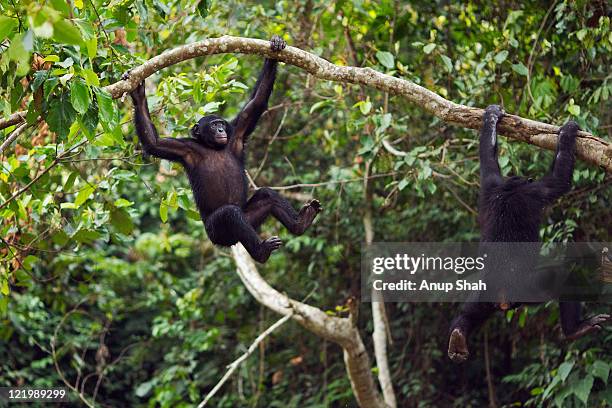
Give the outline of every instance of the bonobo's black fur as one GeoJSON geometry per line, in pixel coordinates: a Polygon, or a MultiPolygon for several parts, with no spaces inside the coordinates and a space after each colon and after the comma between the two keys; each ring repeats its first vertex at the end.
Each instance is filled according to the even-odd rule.
{"type": "MultiPolygon", "coordinates": [[[[504,113],[499,106],[493,105],[486,108],[480,138],[480,176],[479,219],[481,230],[481,247],[489,242],[539,242],[539,228],[543,209],[570,190],[575,160],[575,139],[579,126],[572,120],[561,128],[556,153],[550,173],[538,181],[519,177],[503,178],[498,164],[496,126],[504,113]]],[[[515,303],[508,305],[501,298],[499,303],[469,302],[464,305],[460,315],[451,323],[448,355],[455,362],[464,362],[469,356],[467,340],[471,332],[480,327],[496,310],[520,306],[515,303]]],[[[561,322],[563,332],[566,337],[572,340],[601,329],[600,325],[609,319],[610,315],[599,315],[585,320],[581,320],[581,307],[579,302],[560,302],[561,322]]]]}
{"type": "MultiPolygon", "coordinates": [[[[247,202],[247,191],[248,187],[244,164],[245,146],[260,117],[266,110],[276,76],[277,60],[266,59],[263,68],[250,99],[237,116],[230,123],[215,114],[201,118],[191,129],[191,138],[160,138],[150,118],[143,82],[131,94],[135,109],[135,125],[137,134],[146,153],[161,158],[181,163],[187,173],[197,205],[210,240],[217,245],[228,246],[241,242],[256,261],[264,263],[272,252],[283,244],[277,236],[261,241],[256,231],[270,214],[277,218],[292,234],[300,235],[310,226],[321,207],[317,200],[312,200],[297,213],[288,202],[270,188],[259,188],[247,202]]],[[[286,44],[280,37],[275,36],[270,40],[271,49],[276,52],[285,48],[286,44]]]]}

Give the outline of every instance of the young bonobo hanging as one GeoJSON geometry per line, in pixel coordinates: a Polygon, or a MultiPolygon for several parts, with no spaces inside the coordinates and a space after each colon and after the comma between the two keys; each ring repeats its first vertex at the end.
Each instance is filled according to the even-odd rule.
{"type": "MultiPolygon", "coordinates": [[[[481,247],[492,242],[539,242],[539,225],[543,209],[568,192],[571,188],[571,183],[575,160],[575,140],[579,127],[572,120],[561,128],[555,157],[549,174],[538,181],[519,177],[503,178],[498,164],[496,126],[504,113],[499,106],[493,105],[486,108],[480,135],[480,177],[479,218],[481,229],[481,247]]],[[[451,322],[448,355],[455,362],[464,362],[469,356],[467,341],[470,334],[477,329],[497,310],[520,306],[519,302],[508,305],[501,298],[499,303],[473,302],[465,303],[459,316],[451,322]]],[[[585,320],[581,320],[581,306],[579,302],[560,302],[560,317],[562,330],[567,339],[573,340],[601,329],[601,324],[610,319],[609,315],[598,315],[585,320]]]]}
{"type": "MultiPolygon", "coordinates": [[[[241,242],[255,261],[265,263],[272,252],[282,246],[282,241],[276,236],[261,241],[256,231],[270,214],[276,218],[293,234],[300,235],[310,226],[321,207],[317,200],[311,200],[298,212],[293,209],[289,202],[270,188],[259,188],[247,202],[247,180],[245,172],[245,146],[259,119],[266,109],[274,84],[277,68],[277,60],[266,59],[250,99],[231,123],[216,115],[203,116],[191,129],[191,138],[160,138],[150,118],[143,82],[131,94],[135,109],[135,123],[136,131],[145,152],[153,156],[180,163],[185,169],[190,182],[195,200],[210,240],[219,246],[229,246],[241,242]]],[[[286,44],[279,36],[273,36],[270,42],[271,50],[277,52],[285,48],[286,44]]]]}

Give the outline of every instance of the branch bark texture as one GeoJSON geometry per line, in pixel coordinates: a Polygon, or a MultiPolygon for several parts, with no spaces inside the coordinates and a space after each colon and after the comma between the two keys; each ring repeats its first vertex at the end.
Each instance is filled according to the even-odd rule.
{"type": "MultiPolygon", "coordinates": [[[[132,70],[130,77],[105,87],[115,99],[135,89],[138,83],[163,68],[200,56],[227,53],[255,54],[276,59],[303,69],[318,78],[338,82],[360,84],[393,94],[402,96],[411,102],[445,122],[473,129],[480,129],[483,109],[454,103],[427,89],[409,81],[380,73],[370,68],[339,66],[308,52],[289,46],[278,52],[271,51],[268,41],[264,40],[230,36],[223,36],[181,46],[164,52],[132,70]]],[[[555,150],[559,126],[552,125],[507,114],[498,125],[499,132],[503,135],[551,150],[555,150]]],[[[612,171],[612,144],[589,133],[581,131],[577,141],[577,154],[580,159],[603,168],[608,172],[612,171]]],[[[26,114],[19,112],[0,122],[0,129],[20,122],[26,114]]]]}
{"type": "Polygon", "coordinates": [[[292,299],[273,288],[261,277],[254,262],[241,244],[232,246],[232,253],[237,266],[238,275],[246,287],[259,303],[278,313],[286,316],[291,315],[292,319],[319,337],[324,338],[341,346],[343,350],[345,366],[356,399],[360,407],[385,408],[385,404],[378,391],[371,373],[371,366],[369,357],[357,328],[349,318],[342,318],[328,315],[320,309],[292,299]]]}

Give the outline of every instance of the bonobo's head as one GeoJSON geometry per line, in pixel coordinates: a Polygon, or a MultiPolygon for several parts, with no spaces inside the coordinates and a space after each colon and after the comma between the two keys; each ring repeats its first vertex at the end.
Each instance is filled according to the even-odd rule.
{"type": "Polygon", "coordinates": [[[505,182],[503,186],[504,190],[508,191],[510,190],[514,190],[520,187],[528,184],[533,182],[534,180],[532,178],[528,178],[519,176],[511,176],[505,180],[505,182]]]}
{"type": "Polygon", "coordinates": [[[197,124],[194,125],[191,130],[192,137],[196,138],[199,142],[207,147],[215,149],[223,149],[228,144],[233,132],[230,125],[221,117],[214,115],[209,115],[200,119],[197,124]]]}

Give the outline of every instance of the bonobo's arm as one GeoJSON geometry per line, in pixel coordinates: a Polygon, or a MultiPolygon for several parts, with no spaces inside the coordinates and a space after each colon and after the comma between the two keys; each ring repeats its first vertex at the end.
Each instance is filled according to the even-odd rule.
{"type": "MultiPolygon", "coordinates": [[[[277,60],[266,58],[262,70],[249,100],[241,111],[231,123],[234,130],[234,136],[231,145],[232,149],[236,155],[242,156],[245,144],[249,136],[255,128],[258,121],[261,116],[267,109],[269,98],[272,92],[277,70],[277,60]]],[[[271,50],[276,52],[280,51],[286,47],[286,42],[277,36],[273,36],[270,41],[271,50]]]]}
{"type": "Polygon", "coordinates": [[[499,120],[503,117],[504,113],[500,106],[496,105],[491,105],[486,108],[483,118],[483,123],[480,134],[480,145],[479,149],[480,163],[480,177],[481,189],[496,185],[502,181],[501,173],[498,161],[497,136],[496,127],[499,120]]]}
{"type": "Polygon", "coordinates": [[[550,173],[544,177],[537,183],[538,189],[542,195],[545,202],[550,203],[570,191],[572,178],[575,162],[575,142],[577,133],[579,128],[575,121],[570,121],[560,129],[557,147],[550,173]]]}
{"type": "Polygon", "coordinates": [[[134,117],[136,132],[139,139],[145,152],[153,156],[168,160],[179,162],[184,162],[190,151],[187,144],[179,139],[169,138],[159,138],[157,131],[150,118],[145,92],[144,80],[138,86],[131,94],[135,110],[134,117]]]}

